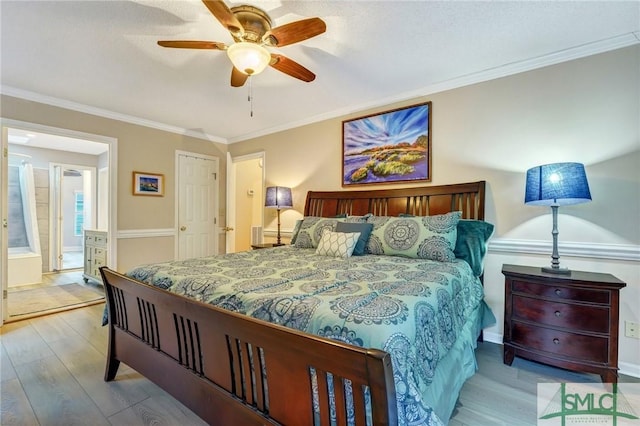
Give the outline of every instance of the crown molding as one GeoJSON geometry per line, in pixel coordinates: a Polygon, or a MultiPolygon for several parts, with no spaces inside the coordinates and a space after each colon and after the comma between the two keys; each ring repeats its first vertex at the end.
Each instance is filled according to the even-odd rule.
{"type": "Polygon", "coordinates": [[[115,120],[150,128],[152,128],[173,133],[224,144],[228,143],[226,139],[216,136],[205,134],[188,129],[178,127],[108,110],[53,97],[40,94],[16,88],[10,86],[2,85],[0,88],[0,93],[4,95],[44,104],[115,120]]]}
{"type": "Polygon", "coordinates": [[[112,111],[40,94],[8,86],[0,85],[0,93],[5,95],[54,106],[111,119],[214,142],[225,144],[230,144],[310,124],[351,114],[357,112],[408,100],[487,81],[585,57],[634,45],[640,43],[640,32],[633,32],[541,56],[513,63],[505,64],[489,69],[440,82],[414,90],[370,102],[332,111],[328,113],[313,116],[280,126],[271,127],[260,131],[246,134],[228,139],[183,128],[112,111]]]}
{"type": "Polygon", "coordinates": [[[507,64],[440,82],[419,89],[406,92],[382,99],[345,108],[318,115],[305,119],[228,139],[229,144],[291,129],[298,127],[355,113],[365,110],[376,108],[433,94],[479,83],[577,59],[640,44],[640,32],[626,34],[529,59],[507,64]]]}

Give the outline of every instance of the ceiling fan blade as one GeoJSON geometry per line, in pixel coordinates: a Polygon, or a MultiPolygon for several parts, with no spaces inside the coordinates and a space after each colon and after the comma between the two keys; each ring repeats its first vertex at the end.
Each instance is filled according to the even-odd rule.
{"type": "Polygon", "coordinates": [[[271,59],[270,66],[288,75],[306,82],[311,82],[316,78],[315,74],[298,63],[282,55],[276,54],[271,54],[271,59]]]}
{"type": "Polygon", "coordinates": [[[234,87],[239,87],[243,86],[248,78],[248,75],[243,73],[236,68],[234,67],[232,68],[231,81],[231,86],[234,87]]]}
{"type": "Polygon", "coordinates": [[[293,22],[271,29],[271,31],[265,35],[264,40],[275,39],[275,41],[270,41],[274,46],[281,47],[302,41],[313,37],[323,33],[326,31],[326,24],[322,19],[315,17],[293,22]]]}
{"type": "Polygon", "coordinates": [[[202,0],[205,5],[218,21],[229,31],[234,35],[241,35],[244,31],[243,27],[235,16],[224,2],[220,0],[202,0]]]}
{"type": "Polygon", "coordinates": [[[227,46],[223,43],[210,41],[199,41],[177,40],[165,40],[156,42],[162,47],[175,48],[203,49],[226,50],[227,46]]]}

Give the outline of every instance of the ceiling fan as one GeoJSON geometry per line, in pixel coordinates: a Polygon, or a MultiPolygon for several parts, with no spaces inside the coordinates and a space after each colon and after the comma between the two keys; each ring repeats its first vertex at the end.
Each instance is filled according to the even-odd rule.
{"type": "Polygon", "coordinates": [[[258,74],[264,70],[266,66],[270,66],[286,74],[306,82],[312,82],[315,78],[315,74],[300,64],[282,55],[269,52],[266,47],[281,47],[296,43],[313,37],[326,32],[326,23],[318,17],[300,20],[272,28],[272,21],[266,12],[256,7],[248,5],[241,5],[229,9],[222,0],[201,0],[218,21],[230,32],[235,42],[229,45],[221,42],[209,41],[167,40],[157,41],[160,46],[172,48],[207,49],[226,51],[233,65],[231,77],[231,86],[240,87],[244,85],[249,76],[258,74]]]}

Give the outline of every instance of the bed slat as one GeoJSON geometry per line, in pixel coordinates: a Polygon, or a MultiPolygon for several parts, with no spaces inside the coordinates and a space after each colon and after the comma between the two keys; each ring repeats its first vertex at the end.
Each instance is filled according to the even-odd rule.
{"type": "Polygon", "coordinates": [[[484,220],[485,180],[471,183],[380,190],[340,191],[308,191],[306,201],[304,215],[330,217],[343,213],[351,215],[364,215],[368,213],[379,216],[397,216],[401,214],[408,214],[419,216],[442,214],[452,211],[462,211],[462,218],[484,220]]]}

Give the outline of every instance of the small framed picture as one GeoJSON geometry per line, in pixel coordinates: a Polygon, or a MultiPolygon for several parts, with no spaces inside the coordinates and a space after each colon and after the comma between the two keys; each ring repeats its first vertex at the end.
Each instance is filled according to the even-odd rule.
{"type": "Polygon", "coordinates": [[[133,174],[133,195],[154,196],[164,196],[164,175],[144,172],[134,171],[133,174]]]}

